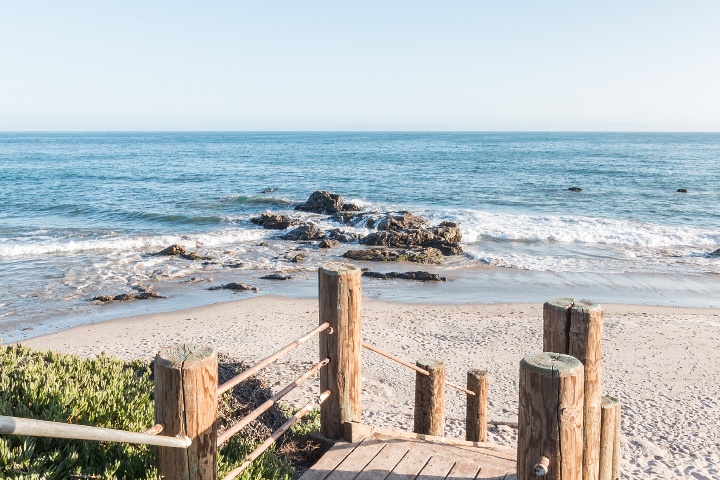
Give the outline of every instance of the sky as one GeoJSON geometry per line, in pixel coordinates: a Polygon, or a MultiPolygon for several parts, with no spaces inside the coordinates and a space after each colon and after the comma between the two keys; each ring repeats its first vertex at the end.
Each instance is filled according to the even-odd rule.
{"type": "Polygon", "coordinates": [[[0,131],[209,130],[252,131],[271,130],[550,131],[720,131],[720,3],[716,1],[470,1],[273,1],[139,2],[0,0],[0,131]]]}

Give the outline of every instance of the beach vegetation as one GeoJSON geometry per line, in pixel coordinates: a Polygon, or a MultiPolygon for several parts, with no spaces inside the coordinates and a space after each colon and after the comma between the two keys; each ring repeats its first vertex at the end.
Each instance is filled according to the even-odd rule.
{"type": "MultiPolygon", "coordinates": [[[[95,426],[132,431],[143,431],[154,424],[154,410],[152,364],[140,361],[125,362],[103,354],[91,359],[54,352],[35,351],[19,345],[7,345],[0,348],[0,415],[12,416],[95,426]]],[[[138,479],[155,480],[160,478],[156,469],[154,447],[121,443],[81,441],[22,436],[0,435],[0,478],[31,480],[50,479],[138,479]]],[[[263,454],[240,478],[290,480],[296,476],[296,465],[301,464],[305,453],[315,449],[305,438],[310,431],[318,429],[318,413],[294,427],[279,444],[263,454]]],[[[223,475],[240,464],[249,452],[266,437],[274,426],[292,414],[292,409],[284,405],[265,414],[249,431],[233,437],[218,450],[218,474],[223,475]]],[[[230,425],[245,413],[234,408],[241,402],[235,392],[228,392],[222,398],[219,410],[218,425],[230,425]]],[[[259,402],[266,400],[268,390],[260,380],[252,379],[252,385],[239,389],[259,402]]]]}

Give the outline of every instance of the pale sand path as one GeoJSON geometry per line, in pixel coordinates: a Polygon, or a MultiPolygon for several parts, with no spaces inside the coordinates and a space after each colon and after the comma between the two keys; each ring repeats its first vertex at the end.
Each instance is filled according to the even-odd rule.
{"type": "MultiPolygon", "coordinates": [[[[720,310],[635,306],[605,305],[604,358],[604,392],[619,397],[623,404],[623,478],[720,478],[720,310]]],[[[434,357],[448,362],[448,380],[464,385],[467,368],[487,368],[492,374],[490,389],[490,419],[516,421],[519,360],[527,353],[542,349],[542,304],[426,305],[365,301],[363,307],[363,339],[412,362],[421,357],[434,357]]],[[[181,341],[213,345],[217,350],[251,363],[264,357],[318,325],[317,300],[264,296],[172,312],[120,319],[81,327],[25,341],[26,346],[91,356],[103,352],[123,358],[151,359],[162,346],[181,341]]],[[[414,372],[367,351],[363,355],[363,400],[365,422],[410,430],[412,426],[414,372]]],[[[282,386],[317,360],[317,341],[304,345],[265,373],[271,385],[282,386]]],[[[464,396],[455,390],[447,390],[448,436],[464,437],[464,396]]],[[[517,435],[514,429],[502,426],[490,429],[490,441],[513,445],[517,435]]],[[[296,402],[315,395],[318,380],[295,392],[290,400],[296,402]]]]}

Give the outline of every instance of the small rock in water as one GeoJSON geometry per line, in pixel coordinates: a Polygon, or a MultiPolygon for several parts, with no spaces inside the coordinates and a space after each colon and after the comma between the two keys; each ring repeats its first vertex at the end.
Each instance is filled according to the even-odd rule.
{"type": "Polygon", "coordinates": [[[260,277],[261,279],[272,280],[288,280],[292,278],[290,275],[285,275],[277,273],[272,273],[274,274],[271,274],[260,277]]]}
{"type": "Polygon", "coordinates": [[[582,188],[575,186],[568,188],[569,191],[576,192],[581,192],[582,190],[582,188]]]}
{"type": "Polygon", "coordinates": [[[677,193],[688,193],[688,190],[684,188],[681,188],[676,190],[677,193]]]}
{"type": "Polygon", "coordinates": [[[257,292],[258,288],[245,283],[241,283],[231,282],[232,283],[224,284],[219,286],[211,287],[207,290],[216,290],[227,289],[237,291],[250,291],[257,292]]]}
{"type": "Polygon", "coordinates": [[[156,292],[144,291],[145,292],[133,293],[125,293],[113,296],[106,295],[93,297],[93,301],[99,301],[105,303],[112,301],[120,301],[124,302],[137,300],[159,298],[168,298],[165,296],[163,296],[156,292]]]}
{"type": "Polygon", "coordinates": [[[420,281],[447,281],[447,278],[434,273],[430,273],[425,271],[397,272],[389,272],[383,273],[379,272],[366,271],[361,274],[365,277],[384,279],[402,279],[420,281]]]}
{"type": "Polygon", "coordinates": [[[719,248],[708,254],[708,256],[715,257],[720,257],[720,248],[719,248]]]}
{"type": "Polygon", "coordinates": [[[277,189],[273,187],[274,188],[269,188],[262,190],[262,194],[265,194],[273,192],[277,189]]]}
{"type": "Polygon", "coordinates": [[[294,208],[297,210],[323,214],[332,214],[343,210],[344,200],[340,195],[335,194],[325,191],[315,191],[310,196],[306,202],[294,208]]]}
{"type": "Polygon", "coordinates": [[[175,244],[170,246],[155,254],[155,255],[172,256],[183,255],[187,255],[186,249],[179,245],[175,244]]]}
{"type": "Polygon", "coordinates": [[[312,223],[306,223],[292,230],[280,238],[287,240],[301,241],[322,239],[325,235],[323,231],[316,225],[312,223]]]}
{"type": "Polygon", "coordinates": [[[298,224],[298,220],[293,219],[286,215],[277,214],[270,212],[263,212],[260,216],[251,218],[251,222],[260,225],[265,229],[284,230],[294,225],[298,224]]]}
{"type": "Polygon", "coordinates": [[[327,249],[328,248],[332,248],[340,244],[338,240],[329,239],[325,239],[320,242],[319,247],[319,248],[323,248],[327,249]]]}
{"type": "Polygon", "coordinates": [[[442,252],[436,248],[428,247],[427,248],[405,249],[399,249],[393,250],[385,248],[373,248],[362,250],[350,250],[344,253],[343,257],[353,260],[360,261],[396,261],[394,262],[406,261],[424,264],[440,264],[444,263],[444,258],[442,252]]]}

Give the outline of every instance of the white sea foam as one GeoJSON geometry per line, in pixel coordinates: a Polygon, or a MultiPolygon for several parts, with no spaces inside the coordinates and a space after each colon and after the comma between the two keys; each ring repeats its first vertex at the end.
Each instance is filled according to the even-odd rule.
{"type": "Polygon", "coordinates": [[[119,251],[144,250],[152,248],[163,248],[172,244],[178,244],[189,249],[206,248],[221,245],[261,239],[269,235],[268,230],[256,229],[231,229],[216,232],[186,235],[138,236],[133,237],[125,235],[114,237],[105,237],[90,239],[76,239],[68,238],[48,240],[47,238],[23,239],[22,242],[9,240],[0,244],[0,257],[10,257],[33,256],[52,254],[71,254],[92,251],[119,251]]]}
{"type": "Polygon", "coordinates": [[[716,230],[703,229],[680,226],[672,226],[602,218],[575,216],[525,215],[471,211],[447,211],[434,214],[437,219],[449,219],[460,224],[463,234],[463,243],[472,244],[485,239],[525,242],[553,242],[587,244],[598,244],[656,248],[680,246],[709,247],[720,244],[720,232],[716,230]]]}

